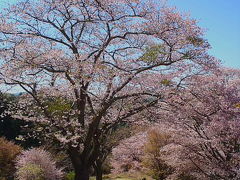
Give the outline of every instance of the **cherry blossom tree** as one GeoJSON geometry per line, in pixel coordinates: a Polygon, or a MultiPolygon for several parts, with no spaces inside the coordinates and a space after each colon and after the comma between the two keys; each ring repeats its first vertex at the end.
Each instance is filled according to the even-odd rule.
{"type": "Polygon", "coordinates": [[[155,179],[177,179],[182,175],[188,175],[189,172],[194,172],[195,168],[193,163],[189,160],[181,158],[181,155],[185,150],[184,146],[183,146],[174,141],[178,136],[179,132],[178,129],[171,128],[170,124],[155,124],[154,126],[150,127],[146,130],[135,135],[120,142],[120,144],[112,150],[111,166],[113,167],[112,172],[116,174],[123,173],[139,173],[147,174],[151,176],[155,179]]]}
{"type": "MultiPolygon", "coordinates": [[[[239,147],[240,142],[239,129],[239,109],[240,91],[239,87],[240,79],[240,74],[239,70],[229,69],[221,69],[221,73],[193,76],[184,80],[185,81],[179,89],[175,89],[169,93],[165,103],[165,109],[151,111],[152,116],[158,124],[154,126],[154,132],[159,133],[167,133],[171,135],[170,141],[163,146],[161,146],[161,136],[155,136],[154,142],[147,140],[146,132],[132,137],[122,141],[120,145],[113,149],[113,159],[112,164],[115,172],[134,171],[144,171],[144,157],[159,159],[167,165],[174,168],[174,172],[167,178],[172,179],[188,176],[194,178],[207,180],[212,179],[232,179],[236,180],[239,179],[239,158],[240,154],[239,147]],[[146,154],[143,147],[150,144],[154,144],[148,147],[150,153],[146,154]],[[121,157],[123,159],[120,164],[118,160],[121,157]],[[157,148],[159,144],[161,148],[157,148]]],[[[154,163],[153,159],[150,163],[154,163]]]]}
{"type": "Polygon", "coordinates": [[[222,69],[223,73],[192,77],[187,80],[188,86],[180,90],[183,93],[175,94],[170,99],[172,107],[171,110],[173,115],[169,118],[175,118],[175,122],[179,122],[176,119],[181,119],[181,124],[177,123],[176,126],[181,132],[177,140],[186,150],[183,155],[185,159],[190,159],[197,168],[200,173],[205,176],[200,179],[232,179],[236,180],[240,178],[239,170],[240,166],[239,162],[240,154],[240,136],[239,132],[240,126],[240,111],[239,107],[240,97],[240,88],[239,90],[240,75],[239,70],[226,69],[222,69]]]}
{"type": "Polygon", "coordinates": [[[62,169],[60,169],[56,167],[56,163],[49,152],[48,152],[43,149],[37,148],[32,148],[34,149],[27,150],[22,152],[17,158],[16,163],[16,167],[17,171],[15,176],[17,180],[28,179],[43,179],[54,180],[58,180],[63,178],[63,174],[62,169]]]}
{"type": "Polygon", "coordinates": [[[147,138],[147,134],[146,132],[142,132],[133,136],[122,141],[118,146],[113,149],[112,153],[113,157],[111,161],[111,164],[113,168],[113,173],[120,173],[129,172],[142,171],[143,166],[142,165],[142,159],[144,155],[144,145],[146,142],[147,138]]]}
{"type": "Polygon", "coordinates": [[[0,16],[1,65],[0,76],[1,82],[12,87],[20,87],[26,92],[21,97],[16,111],[14,111],[15,116],[38,123],[37,133],[41,132],[47,140],[60,143],[64,149],[68,152],[76,173],[75,180],[88,180],[90,168],[100,155],[99,147],[106,137],[123,123],[131,123],[136,122],[141,123],[141,119],[137,118],[138,113],[145,111],[153,107],[163,98],[166,85],[175,80],[181,74],[193,73],[213,67],[216,61],[206,53],[210,46],[203,38],[203,31],[198,26],[195,20],[186,15],[179,13],[176,9],[163,6],[154,1],[124,0],[31,0],[19,0],[17,4],[5,9],[0,16]]]}

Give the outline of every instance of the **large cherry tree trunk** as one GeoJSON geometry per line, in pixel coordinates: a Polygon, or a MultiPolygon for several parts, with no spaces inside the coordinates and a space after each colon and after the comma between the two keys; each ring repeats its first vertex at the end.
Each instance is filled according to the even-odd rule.
{"type": "Polygon", "coordinates": [[[74,167],[75,177],[74,179],[77,180],[89,180],[90,176],[90,169],[91,165],[90,164],[87,160],[86,158],[82,157],[82,155],[76,150],[78,149],[73,148],[69,148],[68,151],[69,156],[71,160],[73,167],[74,167]]]}
{"type": "Polygon", "coordinates": [[[75,176],[74,180],[89,180],[90,176],[90,168],[88,167],[84,167],[84,165],[81,167],[74,167],[75,172],[75,176]]]}

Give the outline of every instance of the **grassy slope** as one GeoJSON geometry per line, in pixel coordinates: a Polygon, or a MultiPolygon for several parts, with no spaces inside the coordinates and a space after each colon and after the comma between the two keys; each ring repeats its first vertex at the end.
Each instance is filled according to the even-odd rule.
{"type": "MultiPolygon", "coordinates": [[[[146,175],[138,174],[120,174],[118,175],[105,175],[103,176],[103,180],[143,180],[141,179],[146,178],[146,180],[155,180],[150,177],[146,175]]],[[[95,177],[91,177],[91,179],[89,180],[95,180],[95,177]]]]}

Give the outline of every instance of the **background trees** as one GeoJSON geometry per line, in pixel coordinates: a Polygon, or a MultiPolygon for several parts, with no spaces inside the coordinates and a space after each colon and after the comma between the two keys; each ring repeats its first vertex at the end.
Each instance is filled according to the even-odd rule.
{"type": "Polygon", "coordinates": [[[102,142],[107,137],[123,123],[130,124],[134,122],[140,123],[147,118],[139,119],[137,115],[145,112],[158,104],[160,100],[164,99],[167,86],[179,86],[181,77],[191,74],[196,74],[216,66],[215,60],[206,53],[210,45],[202,37],[203,33],[194,20],[187,16],[181,14],[174,8],[163,7],[154,1],[148,1],[124,0],[120,1],[106,0],[102,1],[94,0],[51,0],[33,1],[22,1],[4,11],[1,15],[1,24],[0,28],[1,36],[1,55],[2,61],[0,73],[2,83],[11,86],[17,86],[23,89],[26,93],[21,96],[17,109],[14,113],[15,117],[38,123],[40,132],[45,135],[45,138],[59,144],[68,152],[76,173],[76,180],[88,180],[90,168],[101,154],[99,150],[102,142]],[[58,108],[50,108],[53,104],[58,104],[58,108]]]}
{"type": "Polygon", "coordinates": [[[20,145],[25,148],[27,148],[40,145],[39,138],[30,136],[28,135],[32,135],[32,129],[35,125],[31,122],[27,122],[21,119],[17,118],[15,118],[9,113],[10,107],[18,101],[18,95],[6,94],[0,92],[0,137],[4,137],[8,140],[12,141],[20,145]]]}
{"type": "Polygon", "coordinates": [[[180,94],[171,98],[173,107],[174,117],[182,119],[182,124],[177,125],[178,129],[182,128],[183,133],[183,137],[178,139],[182,145],[186,147],[186,152],[185,156],[191,160],[194,164],[207,178],[224,179],[239,179],[239,157],[240,153],[239,144],[239,114],[240,112],[238,107],[239,101],[239,70],[222,69],[223,73],[192,77],[188,81],[188,87],[183,90],[180,94]]]}
{"type": "Polygon", "coordinates": [[[154,168],[150,165],[155,162],[155,167],[159,167],[157,173],[165,172],[165,179],[202,179],[206,180],[213,179],[239,179],[239,158],[240,152],[239,122],[239,70],[227,69],[222,68],[218,73],[193,76],[186,78],[180,87],[168,93],[169,97],[165,99],[166,106],[165,109],[157,109],[160,111],[152,111],[152,116],[159,126],[155,125],[153,134],[150,133],[150,138],[130,138],[124,141],[113,150],[113,166],[116,171],[124,171],[124,167],[130,164],[129,170],[136,170],[137,168],[141,171],[149,170],[153,172],[154,168]],[[127,159],[121,164],[116,163],[117,157],[123,157],[127,159]],[[173,170],[168,174],[166,173],[169,168],[173,170]],[[127,142],[133,145],[124,146],[127,142]],[[147,147],[146,151],[143,150],[145,145],[147,147]],[[138,159],[137,163],[133,160],[138,159]],[[144,162],[150,159],[150,161],[144,162]]]}

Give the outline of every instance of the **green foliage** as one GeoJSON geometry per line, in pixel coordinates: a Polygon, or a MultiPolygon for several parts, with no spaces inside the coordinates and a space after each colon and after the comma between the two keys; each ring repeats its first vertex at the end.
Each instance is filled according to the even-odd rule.
{"type": "Polygon", "coordinates": [[[18,100],[18,96],[12,95],[14,94],[5,93],[1,93],[1,98],[4,99],[5,102],[16,102],[18,100]]]}
{"type": "Polygon", "coordinates": [[[20,146],[16,145],[13,143],[3,138],[0,138],[0,179],[3,178],[11,178],[13,175],[15,171],[14,164],[15,159],[18,154],[22,151],[22,148],[20,146]]]}
{"type": "MultiPolygon", "coordinates": [[[[64,176],[64,180],[74,180],[75,174],[72,170],[71,172],[67,173],[65,177],[64,176]]],[[[110,177],[105,175],[104,177],[103,175],[103,180],[106,179],[106,180],[110,180],[111,178],[110,177]]],[[[90,177],[90,180],[95,180],[95,177],[90,177]]]]}
{"type": "Polygon", "coordinates": [[[159,55],[160,54],[165,54],[166,52],[165,53],[162,45],[156,45],[146,48],[146,51],[141,58],[141,60],[145,62],[150,64],[156,62],[159,55]]]}
{"type": "Polygon", "coordinates": [[[4,137],[8,140],[16,143],[21,145],[22,147],[26,148],[39,146],[39,140],[35,137],[30,137],[28,136],[32,134],[32,128],[34,124],[31,122],[27,122],[21,119],[13,118],[10,114],[6,113],[6,115],[4,112],[8,111],[10,106],[14,107],[18,100],[19,96],[17,96],[10,94],[1,94],[0,92],[0,115],[2,115],[2,117],[0,117],[0,137],[4,137]]]}
{"type": "Polygon", "coordinates": [[[67,173],[64,179],[65,180],[74,180],[75,174],[72,170],[71,172],[67,173]]]}
{"type": "Polygon", "coordinates": [[[140,172],[130,172],[132,173],[127,173],[119,174],[115,175],[103,176],[103,179],[108,180],[155,180],[151,177],[146,175],[147,174],[143,174],[140,172]]]}
{"type": "MultiPolygon", "coordinates": [[[[131,176],[131,177],[127,175],[103,175],[103,180],[140,180],[144,179],[142,178],[143,176],[141,175],[135,174],[131,176]],[[135,177],[132,177],[133,176],[135,177]]],[[[71,172],[67,173],[65,177],[64,176],[64,180],[74,180],[75,174],[72,170],[71,172]]],[[[94,180],[96,179],[93,175],[92,177],[91,175],[90,180],[94,180]]],[[[148,178],[150,177],[146,178],[146,180],[152,180],[152,178],[148,178]]]]}
{"type": "Polygon", "coordinates": [[[62,115],[64,111],[65,112],[66,112],[70,110],[71,109],[71,105],[70,103],[65,101],[65,100],[59,98],[57,99],[51,100],[50,102],[50,99],[47,103],[48,107],[48,111],[51,113],[57,113],[58,115],[62,115]]]}
{"type": "Polygon", "coordinates": [[[233,106],[236,108],[240,108],[240,103],[238,103],[233,106]]]}
{"type": "Polygon", "coordinates": [[[197,37],[188,37],[187,39],[190,43],[196,47],[200,47],[199,46],[203,45],[204,41],[204,39],[197,37]]]}
{"type": "Polygon", "coordinates": [[[35,164],[28,164],[25,166],[20,168],[17,172],[16,179],[21,180],[44,180],[43,169],[42,171],[41,167],[35,164]]]}
{"type": "Polygon", "coordinates": [[[161,82],[162,85],[167,86],[171,85],[171,81],[167,79],[163,79],[161,82]]]}

